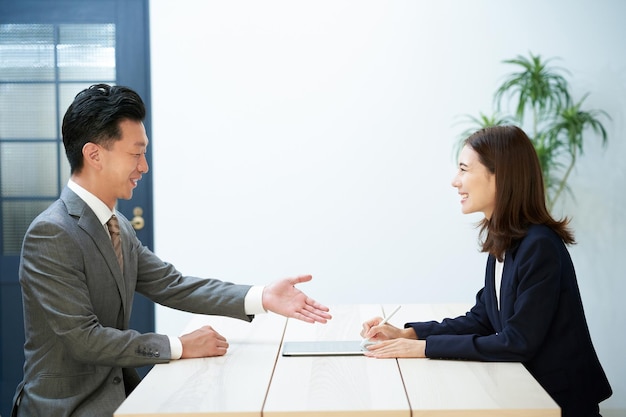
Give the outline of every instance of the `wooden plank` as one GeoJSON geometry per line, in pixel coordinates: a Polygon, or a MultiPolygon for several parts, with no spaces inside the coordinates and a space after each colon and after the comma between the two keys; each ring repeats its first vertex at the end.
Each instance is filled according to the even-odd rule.
{"type": "MultiPolygon", "coordinates": [[[[301,357],[279,357],[263,412],[263,417],[286,416],[316,416],[321,414],[332,417],[361,416],[410,416],[410,411],[396,360],[374,360],[361,356],[301,357]]],[[[284,341],[360,340],[361,322],[383,313],[378,305],[354,305],[352,306],[331,306],[332,320],[324,325],[311,326],[289,319],[284,337],[284,341]]]]}
{"type": "Polygon", "coordinates": [[[435,417],[556,417],[561,415],[559,407],[520,363],[493,363],[447,360],[413,359],[398,359],[414,417],[426,416],[435,417]]]}
{"type": "MultiPolygon", "coordinates": [[[[285,341],[324,340],[360,340],[359,331],[364,320],[391,312],[396,305],[332,306],[333,319],[326,325],[313,325],[270,314],[258,316],[252,324],[220,317],[194,316],[186,332],[208,323],[229,339],[230,350],[225,357],[174,361],[169,364],[156,366],[114,415],[120,417],[175,416],[179,417],[228,415],[245,417],[258,416],[271,417],[324,415],[333,417],[364,416],[433,416],[437,417],[520,416],[540,417],[559,416],[561,411],[521,364],[419,359],[374,359],[363,357],[281,357],[279,350],[283,331],[285,341]]],[[[405,305],[389,322],[399,327],[409,321],[438,320],[463,314],[470,306],[462,304],[430,305],[405,305]]]]}
{"type": "MultiPolygon", "coordinates": [[[[562,415],[557,405],[521,363],[494,363],[448,360],[416,359],[398,359],[398,361],[414,417],[426,416],[439,417],[523,417],[556,417],[562,415]]],[[[471,306],[460,304],[456,305],[409,305],[401,309],[396,316],[400,323],[415,321],[439,320],[464,314],[471,306]]]]}
{"type": "Polygon", "coordinates": [[[170,417],[206,417],[226,414],[233,417],[261,416],[262,407],[267,391],[280,345],[286,322],[286,318],[273,314],[257,315],[254,321],[250,323],[230,318],[198,315],[194,316],[187,327],[186,332],[206,324],[210,325],[227,338],[230,346],[226,355],[221,357],[177,360],[166,364],[156,365],[115,413],[115,417],[145,417],[149,416],[170,417]]]}

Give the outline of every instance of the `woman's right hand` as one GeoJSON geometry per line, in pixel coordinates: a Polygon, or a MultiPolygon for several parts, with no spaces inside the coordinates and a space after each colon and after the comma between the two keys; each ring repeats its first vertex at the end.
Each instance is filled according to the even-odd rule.
{"type": "Polygon", "coordinates": [[[363,323],[361,332],[360,334],[363,338],[373,342],[404,337],[404,329],[400,329],[388,323],[380,325],[383,319],[380,317],[375,317],[363,323]]]}

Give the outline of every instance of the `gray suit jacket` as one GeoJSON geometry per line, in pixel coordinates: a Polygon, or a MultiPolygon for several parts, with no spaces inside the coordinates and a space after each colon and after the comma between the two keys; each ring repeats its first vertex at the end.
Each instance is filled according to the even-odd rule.
{"type": "Polygon", "coordinates": [[[191,312],[227,316],[249,321],[253,319],[244,312],[244,299],[249,287],[215,280],[184,276],[171,265],[162,261],[140,242],[128,220],[120,215],[124,265],[123,273],[119,268],[109,236],[91,209],[71,189],[65,188],[60,198],[34,220],[25,235],[19,272],[24,307],[25,347],[24,379],[17,388],[15,402],[20,404],[14,411],[19,416],[110,416],[125,398],[122,369],[167,362],[172,358],[168,336],[153,333],[143,334],[128,328],[135,291],[162,305],[191,312]]]}

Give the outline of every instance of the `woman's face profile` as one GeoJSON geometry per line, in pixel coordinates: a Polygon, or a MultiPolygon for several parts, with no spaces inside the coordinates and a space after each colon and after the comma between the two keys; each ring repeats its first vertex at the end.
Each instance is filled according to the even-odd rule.
{"type": "Polygon", "coordinates": [[[480,161],[478,154],[467,144],[460,153],[457,173],[452,182],[452,186],[458,189],[458,192],[461,197],[462,212],[465,214],[480,212],[484,213],[485,217],[489,219],[494,211],[495,205],[496,182],[495,175],[488,170],[480,161]]]}

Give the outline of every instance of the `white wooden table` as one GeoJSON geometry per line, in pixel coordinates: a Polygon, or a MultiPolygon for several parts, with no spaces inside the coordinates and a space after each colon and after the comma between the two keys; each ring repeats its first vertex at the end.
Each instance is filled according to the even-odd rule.
{"type": "MultiPolygon", "coordinates": [[[[395,306],[361,305],[330,306],[333,319],[326,324],[309,324],[271,314],[257,316],[252,323],[221,317],[195,315],[187,327],[188,332],[208,323],[229,340],[230,348],[224,357],[180,360],[155,366],[115,413],[115,417],[256,416],[407,416],[467,417],[501,416],[560,417],[560,409],[520,363],[490,363],[420,359],[375,359],[358,356],[307,357],[283,357],[280,353],[282,341],[315,340],[360,340],[359,332],[363,321],[391,310],[395,306]]],[[[400,327],[407,321],[439,319],[463,314],[467,309],[466,305],[416,305],[404,305],[390,322],[400,327]]]]}

